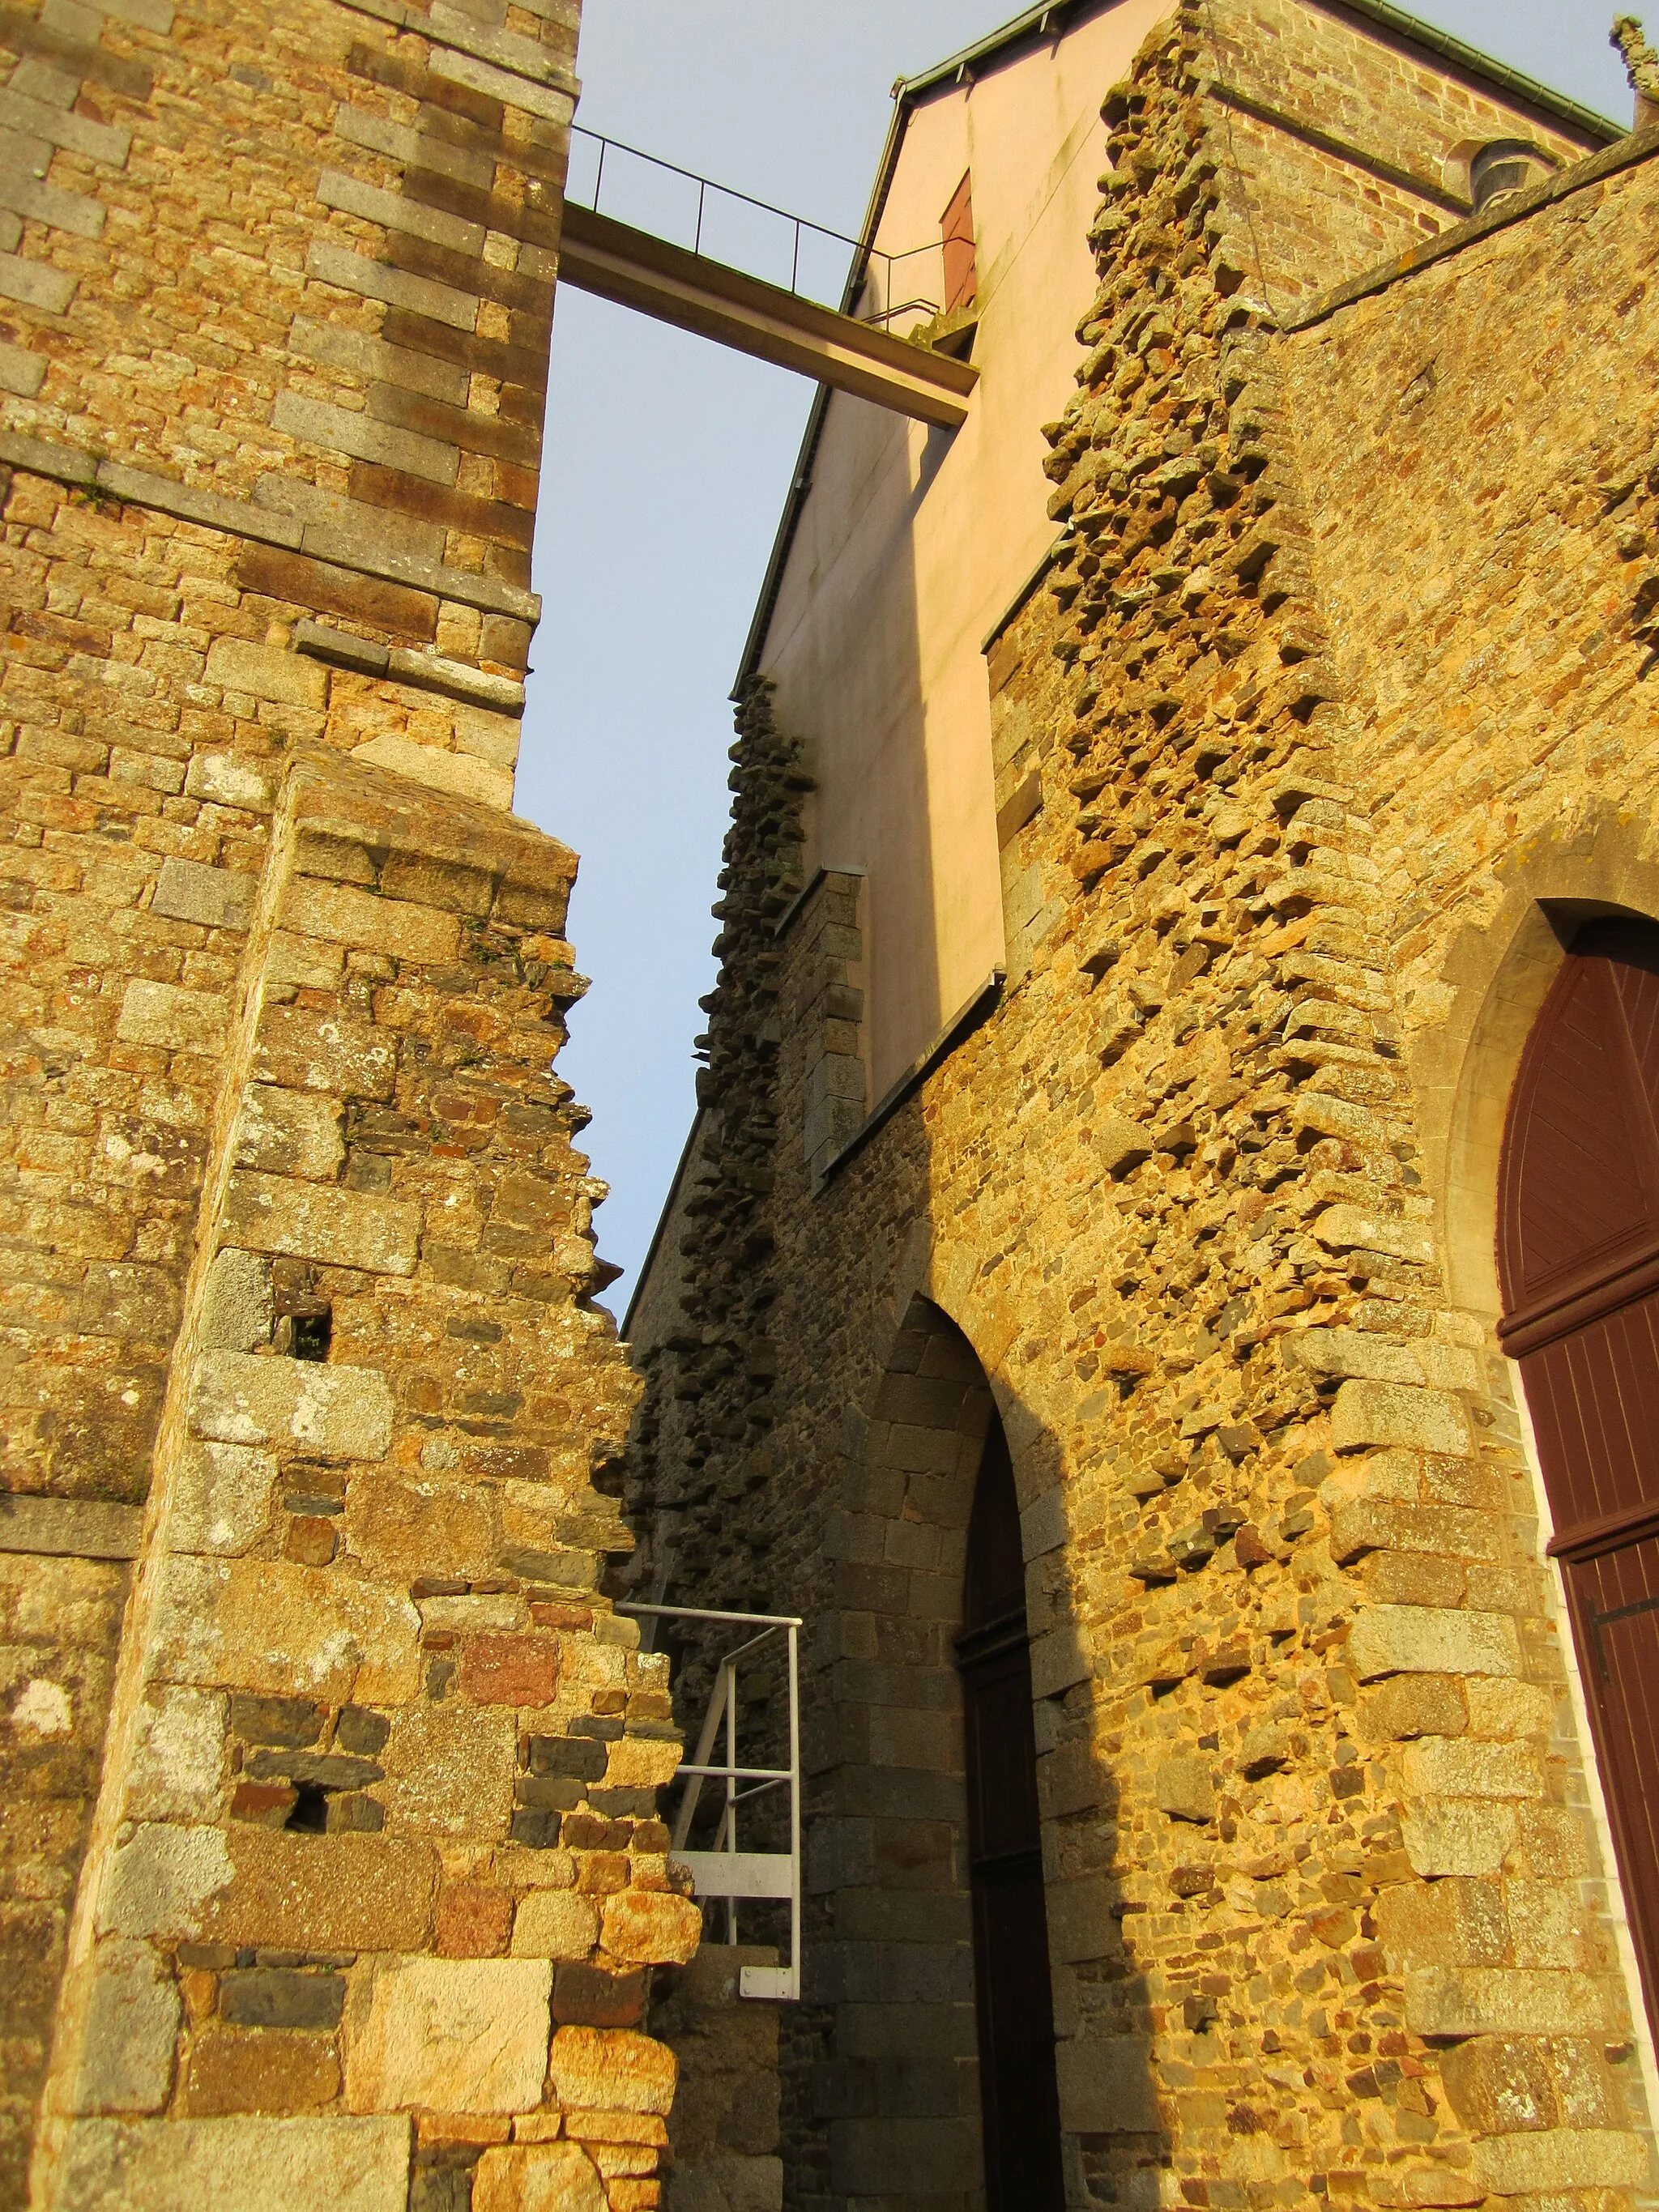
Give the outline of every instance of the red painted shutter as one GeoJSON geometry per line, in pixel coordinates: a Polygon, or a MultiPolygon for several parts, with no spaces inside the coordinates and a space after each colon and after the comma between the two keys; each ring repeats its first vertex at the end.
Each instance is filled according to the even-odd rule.
{"type": "Polygon", "coordinates": [[[976,295],[976,267],[971,196],[971,174],[964,174],[941,219],[944,264],[944,310],[948,313],[973,301],[976,295]]]}

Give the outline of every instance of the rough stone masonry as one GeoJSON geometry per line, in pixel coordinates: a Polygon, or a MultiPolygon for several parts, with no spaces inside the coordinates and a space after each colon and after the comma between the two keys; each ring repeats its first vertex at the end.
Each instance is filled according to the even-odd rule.
{"type": "Polygon", "coordinates": [[[534,599],[526,586],[577,29],[574,0],[454,8],[320,0],[52,0],[0,14],[0,287],[3,1165],[0,1167],[0,1574],[5,1725],[0,1774],[0,2203],[328,2209],[328,2212],[639,2212],[655,2204],[676,2063],[639,2028],[647,1969],[690,1956],[700,1916],[670,1880],[655,1793],[679,1760],[664,1668],[599,1590],[606,1560],[630,1547],[618,1513],[619,1451],[635,1392],[598,1290],[581,1111],[552,1068],[581,981],[562,932],[574,856],[508,814],[534,599]]]}
{"type": "Polygon", "coordinates": [[[994,1402],[1009,1436],[1022,1508],[1068,2201],[1081,2205],[1477,2207],[1613,2212],[1654,2183],[1637,1987],[1620,1945],[1515,1401],[1493,1331],[1491,1120],[1508,1092],[1521,918],[1545,897],[1659,912],[1652,705],[1659,384],[1653,131],[1445,226],[1222,95],[1224,78],[1283,111],[1315,82],[1407,167],[1469,131],[1465,89],[1322,7],[1182,4],[1105,100],[1110,134],[1074,400],[1048,430],[1057,549],[989,647],[997,803],[1036,780],[1002,853],[1009,968],[1002,994],[875,1127],[863,1125],[857,878],[800,879],[799,752],[758,688],[742,703],[702,1116],[634,1332],[647,1384],[632,1468],[653,1589],[807,1614],[808,2001],[785,2028],[787,2204],[964,2212],[979,2200],[959,1694],[951,1656],[974,1469],[994,1402]]]}

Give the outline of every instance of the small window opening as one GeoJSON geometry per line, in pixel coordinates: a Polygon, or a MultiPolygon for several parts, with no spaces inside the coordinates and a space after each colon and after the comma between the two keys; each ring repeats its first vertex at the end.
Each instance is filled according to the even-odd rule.
{"type": "Polygon", "coordinates": [[[941,217],[944,270],[943,313],[949,314],[973,302],[976,295],[976,268],[971,197],[971,173],[965,173],[941,217]]]}
{"type": "Polygon", "coordinates": [[[297,1359],[325,1363],[329,1358],[331,1341],[331,1310],[324,1307],[321,1310],[296,1314],[292,1316],[292,1356],[297,1359]]]}
{"type": "Polygon", "coordinates": [[[1540,149],[1523,141],[1497,141],[1483,148],[1474,156],[1470,169],[1471,198],[1477,211],[1546,179],[1556,166],[1540,149]]]}
{"type": "Polygon", "coordinates": [[[313,1833],[326,1832],[328,1804],[326,1793],[319,1784],[301,1783],[297,1785],[296,1801],[284,1824],[288,1831],[313,1833]]]}

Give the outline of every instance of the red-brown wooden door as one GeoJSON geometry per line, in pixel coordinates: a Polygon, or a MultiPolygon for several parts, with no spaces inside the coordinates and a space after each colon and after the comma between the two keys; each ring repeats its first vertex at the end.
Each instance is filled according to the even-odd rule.
{"type": "Polygon", "coordinates": [[[988,2212],[1061,2212],[1064,2206],[1051,1984],[1042,1875],[1031,1683],[1018,1503],[1006,1439],[994,1416],[979,1473],[969,1529],[963,1632],[957,1643],[964,1710],[969,1844],[988,2212]]]}
{"type": "Polygon", "coordinates": [[[1650,2016],[1659,2025],[1659,927],[1625,919],[1592,923],[1579,933],[1533,1029],[1510,1102],[1502,1163],[1498,1252],[1505,1311],[1499,1339],[1520,1364],[1553,1522],[1551,1551],[1560,1561],[1650,2016]]]}

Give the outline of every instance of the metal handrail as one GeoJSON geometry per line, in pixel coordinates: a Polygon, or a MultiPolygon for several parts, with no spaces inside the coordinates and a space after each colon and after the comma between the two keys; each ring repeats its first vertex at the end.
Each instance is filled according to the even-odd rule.
{"type": "MultiPolygon", "coordinates": [[[[736,202],[793,225],[793,241],[790,281],[787,289],[792,296],[811,298],[800,286],[800,258],[803,232],[849,246],[854,254],[854,266],[867,271],[871,264],[880,261],[885,271],[884,297],[892,301],[894,265],[927,253],[941,255],[940,287],[943,290],[942,240],[891,254],[857,238],[789,211],[584,126],[572,125],[572,136],[592,142],[599,149],[591,202],[582,200],[574,185],[567,185],[567,198],[599,214],[606,155],[622,154],[698,186],[698,193],[692,252],[701,253],[709,193],[736,202]]],[[[943,311],[942,301],[915,298],[896,306],[890,305],[856,319],[883,325],[899,313],[917,311],[937,314],[943,311]]]]}
{"type": "Polygon", "coordinates": [[[702,1723],[694,1759],[678,1769],[686,1784],[672,1832],[669,1855],[690,1868],[697,1893],[726,1901],[727,1944],[737,1944],[738,1898],[762,1896],[788,1899],[791,1953],[787,1968],[742,1966],[738,1978],[740,1996],[797,2001],[800,1994],[801,1937],[801,1768],[799,1739],[799,1638],[802,1618],[622,1601],[617,1609],[626,1613],[758,1629],[718,1659],[713,1694],[702,1723]],[[737,1761],[738,1660],[780,1633],[787,1638],[789,1766],[779,1770],[744,1766],[737,1761]],[[753,1797],[787,1784],[789,1791],[789,1846],[784,1853],[739,1852],[737,1833],[737,1808],[753,1797]],[[725,1784],[724,1802],[711,1850],[686,1851],[685,1847],[705,1779],[725,1784]],[[719,1764],[711,1757],[724,1721],[726,1759],[719,1764]]]}

